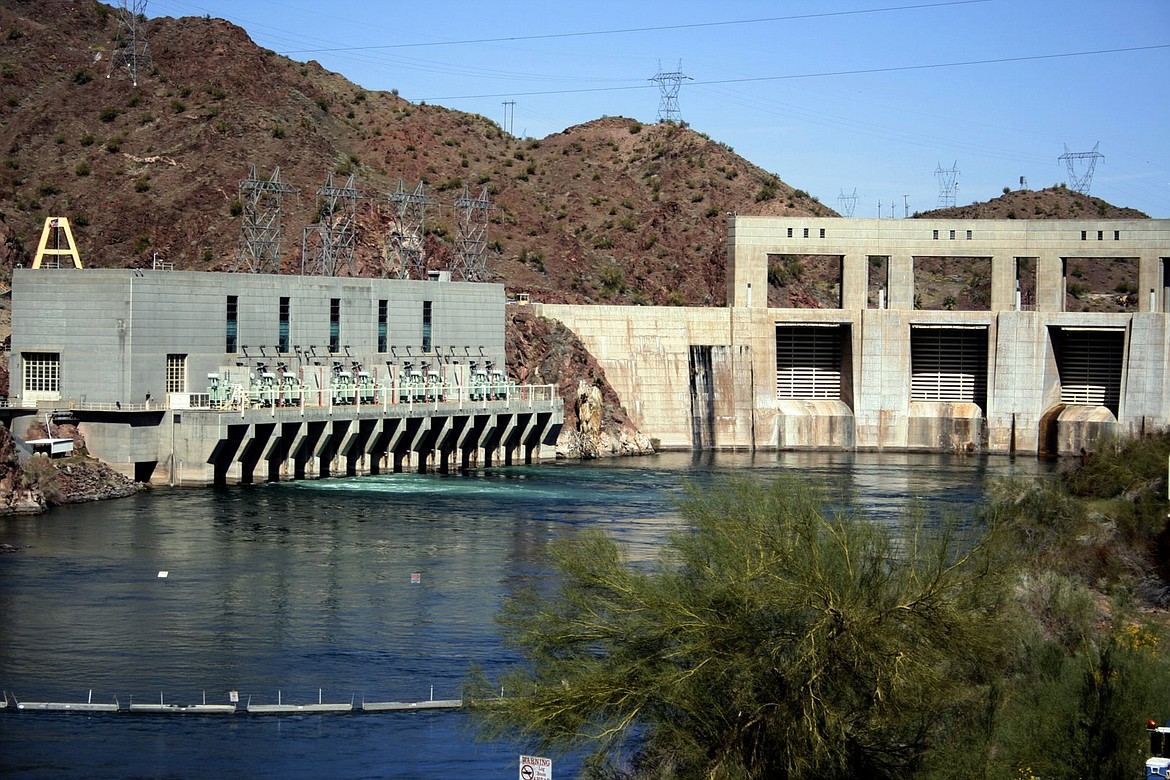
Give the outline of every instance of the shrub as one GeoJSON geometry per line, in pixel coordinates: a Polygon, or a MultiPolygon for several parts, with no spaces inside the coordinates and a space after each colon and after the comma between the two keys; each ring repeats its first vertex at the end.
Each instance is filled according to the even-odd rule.
{"type": "Polygon", "coordinates": [[[108,107],[101,110],[99,114],[99,119],[104,123],[110,123],[117,119],[120,113],[119,109],[114,107],[108,107]]]}
{"type": "Polygon", "coordinates": [[[72,76],[73,83],[80,85],[88,84],[92,81],[93,75],[87,68],[80,68],[75,70],[72,76]]]}
{"type": "Polygon", "coordinates": [[[90,164],[86,161],[81,161],[75,168],[75,174],[78,176],[88,176],[91,172],[90,164]]]}

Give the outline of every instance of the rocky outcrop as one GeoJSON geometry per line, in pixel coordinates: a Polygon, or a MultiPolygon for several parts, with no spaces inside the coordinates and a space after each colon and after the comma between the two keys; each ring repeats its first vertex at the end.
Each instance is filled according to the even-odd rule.
{"type": "MultiPolygon", "coordinates": [[[[41,513],[51,506],[95,501],[132,495],[144,489],[145,485],[131,481],[100,461],[78,453],[68,458],[51,459],[42,455],[34,455],[21,464],[13,439],[6,430],[0,427],[0,515],[41,513]]],[[[77,442],[81,436],[71,427],[67,432],[59,425],[54,433],[59,437],[72,436],[77,442]]],[[[84,454],[84,441],[76,451],[84,454]]]]}
{"type": "Polygon", "coordinates": [[[606,379],[604,371],[572,331],[559,321],[534,315],[528,306],[509,306],[505,329],[507,365],[515,380],[532,384],[552,383],[565,404],[564,424],[556,446],[557,458],[583,459],[623,455],[649,454],[654,452],[650,439],[639,432],[622,409],[620,399],[606,379]]]}

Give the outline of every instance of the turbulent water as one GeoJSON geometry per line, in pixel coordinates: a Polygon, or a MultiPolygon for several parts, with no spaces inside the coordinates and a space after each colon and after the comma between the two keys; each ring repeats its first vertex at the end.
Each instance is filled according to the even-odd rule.
{"type": "MultiPolygon", "coordinates": [[[[627,544],[632,558],[648,560],[678,520],[673,504],[684,484],[744,470],[764,476],[788,469],[853,494],[876,521],[890,521],[911,507],[968,518],[982,500],[985,479],[1001,474],[1038,472],[1036,462],[898,454],[784,454],[763,456],[671,454],[588,465],[562,464],[496,469],[466,476],[398,475],[207,490],[157,490],[127,499],[55,510],[41,517],[0,519],[0,541],[21,549],[0,559],[0,686],[26,700],[110,702],[225,703],[231,689],[255,703],[399,701],[458,698],[462,679],[473,662],[495,672],[510,661],[492,617],[505,595],[543,569],[542,556],[551,541],[598,527],[627,544]]],[[[256,716],[0,713],[0,775],[24,777],[514,777],[521,744],[479,742],[462,712],[256,716]]],[[[578,763],[570,756],[553,767],[557,777],[573,776],[578,763]]]]}

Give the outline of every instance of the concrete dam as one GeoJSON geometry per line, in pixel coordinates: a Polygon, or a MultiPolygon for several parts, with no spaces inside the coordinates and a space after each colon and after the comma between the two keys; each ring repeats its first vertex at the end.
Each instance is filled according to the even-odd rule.
{"type": "Polygon", "coordinates": [[[1170,426],[1170,220],[901,220],[732,216],[728,229],[727,308],[657,307],[535,304],[538,314],[564,321],[598,359],[636,425],[665,449],[790,449],[807,448],[1077,454],[1105,435],[1138,435],[1170,426]],[[838,305],[830,308],[775,308],[768,305],[769,260],[795,256],[827,263],[837,272],[838,305]],[[987,269],[987,308],[978,310],[922,309],[915,269],[927,257],[987,269]],[[1070,269],[1083,260],[1132,268],[1126,311],[1069,312],[1070,269]]]}

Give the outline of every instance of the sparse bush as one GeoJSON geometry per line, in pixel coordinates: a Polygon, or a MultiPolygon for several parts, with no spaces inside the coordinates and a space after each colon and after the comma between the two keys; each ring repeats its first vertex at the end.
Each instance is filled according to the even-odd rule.
{"type": "Polygon", "coordinates": [[[628,130],[631,135],[637,134],[641,132],[643,128],[642,124],[638,122],[634,122],[629,126],[628,130]]]}
{"type": "Polygon", "coordinates": [[[173,99],[170,104],[171,109],[175,113],[181,113],[185,112],[187,108],[185,104],[181,100],[177,99],[173,99]]]}
{"type": "Polygon", "coordinates": [[[72,76],[73,83],[80,85],[84,85],[89,83],[93,80],[93,75],[87,68],[80,68],[75,70],[72,76]]]}
{"type": "Polygon", "coordinates": [[[214,85],[207,88],[207,93],[212,99],[217,101],[225,99],[227,94],[223,88],[219,86],[214,85]]]}
{"type": "Polygon", "coordinates": [[[60,193],[60,188],[54,184],[48,183],[40,185],[37,191],[41,197],[50,197],[60,193]]]}
{"type": "Polygon", "coordinates": [[[90,146],[94,143],[96,139],[91,133],[86,133],[80,137],[79,142],[81,146],[86,147],[90,146]]]}
{"type": "Polygon", "coordinates": [[[229,212],[230,216],[235,217],[242,215],[243,206],[239,199],[233,199],[229,204],[229,212]]]}
{"type": "Polygon", "coordinates": [[[278,124],[273,126],[271,134],[274,139],[282,139],[286,138],[287,133],[283,125],[278,124]]]}
{"type": "Polygon", "coordinates": [[[142,175],[135,180],[134,188],[136,192],[141,193],[149,191],[151,187],[149,180],[150,179],[149,175],[142,175]]]}
{"type": "Polygon", "coordinates": [[[75,174],[80,177],[88,176],[91,172],[90,164],[86,161],[81,161],[75,168],[75,174]]]}
{"type": "Polygon", "coordinates": [[[114,107],[108,107],[101,110],[99,114],[99,119],[104,123],[110,123],[116,120],[120,113],[119,109],[114,107]]]}

